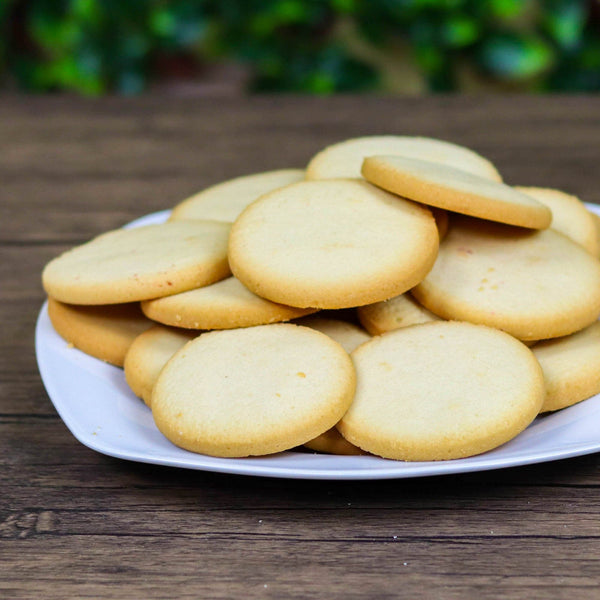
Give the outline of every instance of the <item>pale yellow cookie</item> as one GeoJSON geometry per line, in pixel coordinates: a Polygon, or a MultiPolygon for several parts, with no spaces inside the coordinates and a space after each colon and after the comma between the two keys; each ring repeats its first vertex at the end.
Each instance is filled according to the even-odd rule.
{"type": "Polygon", "coordinates": [[[326,148],[313,157],[307,167],[306,179],[352,178],[361,176],[361,167],[365,157],[377,155],[397,155],[411,157],[454,167],[494,181],[502,181],[501,176],[491,162],[469,149],[452,143],[431,138],[387,135],[389,136],[370,136],[351,139],[337,143],[326,148]]]}
{"type": "Polygon", "coordinates": [[[126,354],[124,362],[124,370],[126,381],[136,396],[141,397],[147,405],[151,407],[151,396],[153,388],[161,370],[171,357],[189,341],[198,335],[197,331],[188,331],[155,325],[135,338],[126,354]]]}
{"type": "Polygon", "coordinates": [[[371,339],[371,336],[363,329],[359,326],[349,322],[338,319],[318,316],[310,316],[298,320],[297,324],[315,329],[329,336],[337,342],[349,353],[355,350],[361,344],[371,339]]]}
{"type": "MultiPolygon", "coordinates": [[[[299,320],[297,324],[313,328],[327,335],[336,341],[349,353],[353,351],[361,344],[371,339],[370,335],[357,325],[337,319],[326,318],[315,316],[310,316],[299,320]]],[[[334,427],[316,438],[305,443],[304,447],[320,452],[339,455],[356,455],[363,454],[363,451],[346,441],[334,427]]]]}
{"type": "Polygon", "coordinates": [[[354,401],[337,427],[347,440],[363,449],[386,458],[413,461],[430,461],[468,457],[490,450],[512,439],[532,422],[542,405],[545,389],[541,368],[530,350],[512,336],[491,328],[464,323],[439,321],[405,328],[376,337],[359,347],[352,355],[357,374],[357,388],[354,401]]]}
{"type": "Polygon", "coordinates": [[[213,221],[182,221],[128,229],[120,229],[103,234],[87,243],[69,250],[46,265],[42,277],[44,287],[48,294],[58,300],[74,304],[114,304],[160,297],[207,285],[225,277],[229,274],[227,259],[227,244],[230,225],[213,221]]]}
{"type": "Polygon", "coordinates": [[[419,304],[410,294],[406,293],[382,302],[364,306],[357,309],[359,319],[364,328],[373,336],[378,335],[401,328],[417,324],[440,320],[440,318],[419,304]]]}
{"type": "Polygon", "coordinates": [[[572,335],[552,340],[547,340],[536,344],[532,350],[543,370],[547,391],[546,396],[541,412],[554,411],[569,406],[586,399],[600,392],[600,322],[595,322],[590,326],[572,335]]]}
{"type": "Polygon", "coordinates": [[[549,208],[529,195],[524,194],[505,184],[480,177],[453,167],[405,157],[380,155],[365,158],[361,173],[370,182],[388,191],[418,202],[459,213],[508,224],[537,229],[545,229],[550,225],[552,214],[549,208]]]}
{"type": "Polygon", "coordinates": [[[398,295],[422,280],[434,262],[439,241],[436,225],[430,211],[420,206],[387,193],[363,181],[353,180],[328,180],[296,183],[268,194],[247,208],[233,225],[229,245],[229,261],[233,273],[245,286],[258,295],[279,303],[297,307],[342,308],[363,305],[398,295]]]}
{"type": "Polygon", "coordinates": [[[583,203],[575,196],[570,195],[558,190],[545,188],[516,186],[515,189],[534,198],[549,208],[552,213],[552,221],[550,227],[562,233],[581,245],[593,255],[598,256],[600,250],[596,225],[592,216],[583,203]]]}
{"type": "Polygon", "coordinates": [[[204,219],[228,222],[232,223],[247,206],[266,193],[304,179],[304,170],[298,169],[284,169],[243,176],[214,185],[188,198],[175,206],[168,220],[197,219],[204,219]]]}
{"type": "Polygon", "coordinates": [[[351,359],[342,347],[327,336],[313,329],[289,324],[275,324],[241,329],[208,332],[191,341],[173,356],[161,372],[154,388],[151,401],[154,419],[160,431],[176,445],[191,451],[225,457],[237,457],[275,453],[300,445],[321,434],[337,423],[352,401],[355,387],[355,374],[351,359]]]}
{"type": "Polygon", "coordinates": [[[101,306],[81,306],[65,304],[52,298],[48,298],[48,314],[54,328],[66,341],[85,353],[117,366],[123,366],[125,356],[130,346],[138,335],[152,326],[152,322],[143,315],[138,303],[101,306]]]}
{"type": "Polygon", "coordinates": [[[142,302],[142,309],[149,318],[167,325],[195,329],[227,329],[252,326],[287,321],[316,311],[316,309],[301,309],[275,303],[255,295],[246,288],[233,276],[211,285],[163,298],[142,302]]]}
{"type": "Polygon", "coordinates": [[[592,323],[600,313],[600,262],[572,240],[554,230],[532,231],[465,217],[456,217],[451,220],[449,232],[441,245],[437,261],[425,280],[411,291],[420,303],[442,318],[469,321],[499,328],[523,340],[534,340],[558,337],[572,333],[592,323]]]}
{"type": "Polygon", "coordinates": [[[337,428],[333,427],[324,433],[305,443],[304,447],[317,452],[336,455],[360,455],[367,453],[346,440],[339,432],[337,428]]]}

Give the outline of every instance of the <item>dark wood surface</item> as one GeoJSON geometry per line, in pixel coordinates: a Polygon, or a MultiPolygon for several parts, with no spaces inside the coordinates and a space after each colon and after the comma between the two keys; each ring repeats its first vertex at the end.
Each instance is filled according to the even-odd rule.
{"type": "Polygon", "coordinates": [[[600,97],[440,97],[424,99],[360,98],[309,99],[272,97],[247,100],[181,100],[162,98],[92,101],[64,98],[5,98],[0,101],[0,317],[0,598],[8,598],[304,598],[600,598],[600,455],[526,467],[460,476],[377,482],[294,481],[223,475],[150,466],[106,457],[78,444],[58,417],[40,381],[34,357],[34,323],[44,296],[39,280],[43,264],[66,248],[151,211],[166,208],[207,185],[245,173],[304,164],[321,147],[337,140],[363,134],[399,133],[434,136],[471,146],[494,161],[509,183],[560,187],[600,204],[600,97]]]}

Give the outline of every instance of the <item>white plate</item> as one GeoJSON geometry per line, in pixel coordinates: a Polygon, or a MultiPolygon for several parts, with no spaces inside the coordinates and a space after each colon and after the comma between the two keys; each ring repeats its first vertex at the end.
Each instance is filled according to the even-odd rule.
{"type": "MultiPolygon", "coordinates": [[[[74,436],[85,445],[103,454],[134,461],[209,471],[285,478],[345,480],[406,478],[489,470],[549,461],[592,453],[600,451],[600,395],[558,412],[537,418],[530,426],[515,439],[492,451],[471,458],[439,462],[410,463],[388,460],[372,456],[338,456],[314,454],[309,452],[288,451],[266,457],[235,459],[218,458],[192,453],[178,448],[163,437],[154,424],[150,409],[128,389],[122,370],[95,359],[69,346],[53,329],[44,304],[39,316],[36,329],[36,351],[39,368],[46,389],[57,411],[74,436]]],[[[131,223],[127,227],[165,221],[168,211],[148,215],[131,223]]],[[[600,207],[590,206],[591,210],[600,214],[600,207]]]]}

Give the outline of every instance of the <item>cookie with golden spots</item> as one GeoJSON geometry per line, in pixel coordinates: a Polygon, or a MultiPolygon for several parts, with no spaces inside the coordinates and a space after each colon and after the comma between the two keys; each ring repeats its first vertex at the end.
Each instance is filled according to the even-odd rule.
{"type": "Polygon", "coordinates": [[[555,230],[531,231],[487,221],[458,216],[452,219],[448,234],[440,246],[438,258],[432,270],[422,282],[411,291],[418,301],[429,310],[444,319],[469,321],[501,329],[522,340],[538,340],[568,335],[593,323],[600,313],[600,262],[572,240],[555,230]]]}
{"type": "Polygon", "coordinates": [[[355,388],[355,373],[351,359],[340,345],[324,334],[313,329],[290,324],[275,324],[247,328],[208,332],[191,341],[175,354],[162,370],[154,387],[151,403],[154,419],[160,431],[176,445],[191,451],[222,457],[236,457],[270,454],[298,446],[320,435],[337,423],[352,402],[355,388]]]}
{"type": "Polygon", "coordinates": [[[142,309],[149,318],[164,324],[184,328],[209,330],[214,329],[231,329],[287,321],[315,312],[318,309],[304,309],[287,306],[264,299],[251,292],[236,277],[230,277],[213,284],[167,297],[142,302],[142,309]]]}
{"type": "Polygon", "coordinates": [[[213,221],[182,221],[125,229],[120,229],[105,233],[82,245],[67,251],[47,264],[42,275],[43,284],[47,294],[60,301],[73,304],[116,304],[166,296],[209,284],[224,278],[230,273],[227,258],[227,247],[230,224],[213,221]]]}
{"type": "Polygon", "coordinates": [[[344,438],[362,449],[386,458],[411,461],[429,461],[462,458],[486,452],[514,438],[532,422],[541,408],[545,392],[544,381],[541,368],[530,350],[515,338],[498,330],[468,323],[439,321],[404,328],[376,337],[359,347],[352,355],[357,373],[357,389],[353,403],[337,426],[344,438]]]}

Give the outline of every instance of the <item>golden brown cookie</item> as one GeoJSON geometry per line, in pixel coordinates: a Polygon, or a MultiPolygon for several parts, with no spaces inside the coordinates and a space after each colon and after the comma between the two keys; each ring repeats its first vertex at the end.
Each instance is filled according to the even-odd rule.
{"type": "Polygon", "coordinates": [[[361,176],[361,167],[365,157],[377,155],[397,155],[411,157],[457,168],[494,181],[502,181],[501,176],[491,162],[469,149],[449,142],[431,138],[387,135],[388,136],[369,136],[346,140],[327,147],[312,158],[306,170],[306,179],[350,178],[361,176]]]}
{"type": "Polygon", "coordinates": [[[163,298],[142,302],[142,309],[149,318],[167,325],[193,329],[227,329],[252,326],[287,321],[316,311],[316,309],[302,309],[275,303],[255,295],[246,288],[233,276],[211,285],[163,298]]]}
{"type": "Polygon", "coordinates": [[[227,244],[230,225],[213,221],[182,221],[113,231],[100,235],[87,243],[69,250],[46,265],[42,277],[44,287],[49,295],[60,301],[75,304],[110,304],[130,302],[170,295],[212,283],[227,276],[230,272],[227,260],[227,244]]]}
{"type": "Polygon", "coordinates": [[[571,405],[586,399],[600,392],[600,322],[596,322],[581,331],[565,337],[540,342],[532,349],[543,370],[547,391],[544,403],[540,412],[554,411],[571,405]]]}
{"type": "Polygon", "coordinates": [[[174,356],[161,371],[152,395],[152,412],[159,430],[176,445],[195,452],[226,457],[270,454],[298,446],[321,434],[337,423],[352,401],[355,387],[355,374],[351,359],[340,345],[316,330],[289,324],[276,324],[239,329],[208,332],[191,341],[174,356]]]}
{"type": "Polygon", "coordinates": [[[592,216],[583,203],[576,196],[570,195],[555,189],[517,186],[515,189],[534,198],[548,207],[552,213],[552,221],[550,226],[580,244],[593,255],[597,257],[600,251],[596,225],[592,216]]]}
{"type": "Polygon", "coordinates": [[[385,301],[357,308],[359,319],[364,328],[373,336],[378,335],[404,327],[439,320],[440,318],[419,304],[408,292],[385,301]]]}
{"type": "Polygon", "coordinates": [[[457,216],[451,220],[449,232],[441,245],[435,265],[424,281],[410,291],[420,303],[435,314],[447,320],[461,320],[488,325],[508,332],[521,340],[536,340],[568,335],[594,322],[600,313],[600,262],[572,240],[554,230],[530,231],[486,221],[457,216]]]}
{"type": "Polygon", "coordinates": [[[480,177],[452,167],[416,159],[397,156],[373,156],[365,158],[362,168],[362,174],[370,182],[388,191],[424,204],[480,218],[528,228],[545,229],[550,225],[552,214],[549,208],[529,195],[524,194],[505,184],[480,177]]]}
{"type": "Polygon", "coordinates": [[[274,302],[305,308],[342,308],[363,305],[398,295],[422,280],[434,262],[439,241],[435,222],[429,210],[357,180],[328,180],[297,183],[268,194],[247,208],[233,225],[229,245],[229,262],[234,275],[251,291],[274,302]]]}
{"type": "Polygon", "coordinates": [[[194,195],[175,206],[168,220],[197,219],[204,219],[228,222],[232,223],[247,206],[266,193],[304,179],[304,171],[300,169],[284,169],[248,175],[223,182],[208,188],[194,195]]]}
{"type": "Polygon", "coordinates": [[[100,306],[82,306],[65,304],[52,298],[48,298],[48,313],[53,326],[59,335],[72,345],[85,353],[117,366],[123,366],[125,356],[130,346],[138,335],[152,326],[152,322],[143,315],[137,303],[100,306]]]}
{"type": "Polygon", "coordinates": [[[189,331],[167,327],[160,325],[155,325],[135,338],[128,350],[123,364],[126,381],[136,396],[140,397],[147,405],[151,407],[151,397],[153,388],[161,370],[171,357],[189,341],[198,335],[198,331],[189,331]]]}
{"type": "Polygon", "coordinates": [[[359,347],[352,355],[357,373],[357,388],[354,401],[337,427],[347,440],[363,449],[386,458],[413,461],[430,461],[469,457],[492,449],[510,440],[527,427],[538,413],[543,401],[545,390],[541,368],[530,350],[513,337],[498,330],[468,323],[438,321],[404,328],[376,337],[359,347]]]}

